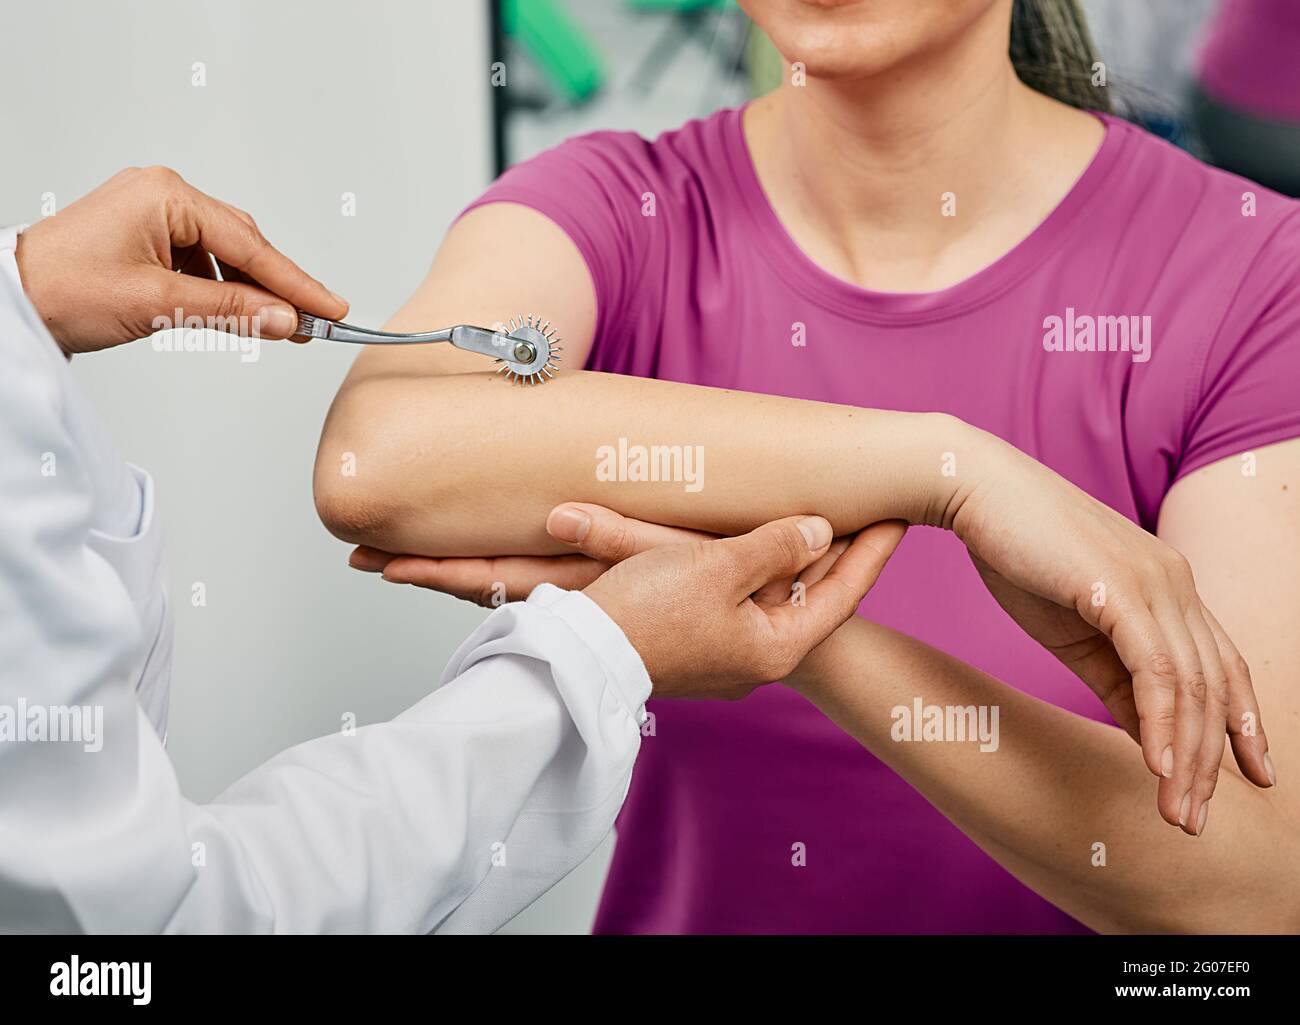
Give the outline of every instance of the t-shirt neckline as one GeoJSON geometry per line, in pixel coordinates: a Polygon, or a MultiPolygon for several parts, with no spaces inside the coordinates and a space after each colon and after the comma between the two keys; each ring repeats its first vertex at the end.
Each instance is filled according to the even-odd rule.
{"type": "Polygon", "coordinates": [[[784,280],[826,307],[856,320],[886,323],[932,321],[954,317],[989,302],[1039,266],[1067,238],[1069,226],[1100,191],[1108,175],[1118,161],[1129,125],[1120,118],[1092,111],[1106,129],[1098,150],[1065,196],[1027,236],[992,263],[954,285],[932,292],[883,292],[863,288],[827,272],[804,253],[785,228],[762,187],[744,135],[743,118],[746,105],[725,111],[723,128],[725,153],[743,205],[757,228],[759,243],[756,247],[784,280]]]}

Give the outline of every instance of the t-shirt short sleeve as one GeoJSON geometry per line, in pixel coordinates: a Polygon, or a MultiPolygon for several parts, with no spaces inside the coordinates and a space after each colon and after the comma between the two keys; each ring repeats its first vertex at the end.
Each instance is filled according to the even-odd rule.
{"type": "Polygon", "coordinates": [[[1258,251],[1191,378],[1193,390],[1175,480],[1216,461],[1269,444],[1300,437],[1300,212],[1300,208],[1281,220],[1271,237],[1258,251]]]}
{"type": "Polygon", "coordinates": [[[508,169],[460,215],[481,206],[501,202],[516,203],[538,211],[562,229],[579,250],[592,277],[596,301],[596,327],[588,366],[598,366],[612,345],[630,345],[636,305],[641,305],[655,278],[646,267],[653,254],[646,242],[643,209],[652,191],[647,142],[634,133],[604,131],[576,137],[508,169]]]}

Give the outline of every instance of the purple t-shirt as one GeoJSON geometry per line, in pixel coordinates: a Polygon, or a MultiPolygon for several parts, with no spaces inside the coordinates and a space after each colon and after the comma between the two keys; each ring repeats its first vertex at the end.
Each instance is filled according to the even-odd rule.
{"type": "MultiPolygon", "coordinates": [[[[631,133],[603,132],[576,138],[507,171],[474,206],[498,200],[524,204],[550,217],[577,243],[594,277],[599,312],[590,369],[895,410],[945,410],[1006,439],[1150,530],[1172,482],[1208,462],[1300,434],[1300,205],[1211,168],[1122,121],[1109,118],[1102,148],[1070,193],[1037,229],[1002,259],[952,288],[921,295],[866,291],[822,271],[795,246],[765,199],[743,139],[740,110],[725,110],[648,142],[631,133]],[[1109,351],[1060,347],[1089,333],[1109,351]]],[[[904,782],[797,694],[774,684],[737,703],[651,701],[656,735],[644,738],[596,926],[602,932],[1071,932],[1084,927],[1019,883],[904,782]],[[795,866],[794,844],[804,844],[806,866],[795,866]]],[[[861,610],[1030,694],[1088,717],[1110,721],[1089,690],[1020,631],[984,590],[960,542],[947,532],[912,530],[861,610]]],[[[807,438],[811,461],[828,439],[807,438]]]]}
{"type": "Polygon", "coordinates": [[[1207,30],[1199,60],[1198,78],[1206,92],[1220,102],[1257,117],[1300,123],[1300,3],[1295,0],[1224,0],[1207,30]]]}

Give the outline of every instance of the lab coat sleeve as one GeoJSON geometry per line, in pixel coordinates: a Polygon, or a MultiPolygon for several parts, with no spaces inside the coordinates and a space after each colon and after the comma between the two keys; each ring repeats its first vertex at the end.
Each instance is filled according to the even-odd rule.
{"type": "Polygon", "coordinates": [[[41,346],[52,346],[20,291],[11,267],[0,267],[0,929],[7,931],[490,931],[506,921],[586,857],[608,831],[627,791],[640,740],[638,718],[651,686],[639,658],[615,624],[584,595],[542,586],[527,600],[494,611],[454,655],[437,690],[396,719],[297,745],[244,777],[213,802],[201,806],[183,798],[165,749],[137,704],[128,675],[141,642],[139,620],[119,577],[86,543],[93,503],[85,472],[61,422],[59,377],[41,346]],[[101,718],[97,744],[16,739],[32,711],[75,707],[101,718]]]}
{"type": "Polygon", "coordinates": [[[319,739],[287,751],[240,781],[208,806],[185,806],[187,836],[206,845],[206,863],[171,928],[491,932],[521,910],[585,858],[607,834],[626,794],[640,739],[638,718],[650,685],[639,658],[615,625],[586,596],[543,585],[525,602],[495,611],[452,657],[439,689],[391,722],[319,739]]]}

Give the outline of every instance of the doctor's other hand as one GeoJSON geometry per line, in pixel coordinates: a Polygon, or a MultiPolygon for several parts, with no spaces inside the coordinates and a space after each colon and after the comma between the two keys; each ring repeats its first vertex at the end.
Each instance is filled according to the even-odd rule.
{"type": "MultiPolygon", "coordinates": [[[[550,511],[545,526],[549,536],[570,546],[573,554],[538,556],[462,557],[437,557],[398,555],[361,545],[350,554],[349,565],[358,571],[382,574],[384,581],[432,589],[488,608],[526,599],[534,588],[545,582],[567,590],[583,590],[613,565],[642,552],[665,545],[715,539],[719,535],[635,519],[598,504],[572,502],[559,504],[550,511]]],[[[832,553],[841,546],[839,540],[832,547],[832,553]]]]}
{"type": "MultiPolygon", "coordinates": [[[[706,631],[719,629],[714,619],[734,613],[744,628],[756,630],[770,646],[778,636],[790,638],[782,606],[807,614],[813,587],[830,576],[829,586],[818,591],[819,604],[825,591],[840,604],[826,620],[800,620],[815,636],[795,636],[799,660],[850,616],[902,539],[907,525],[897,520],[870,525],[853,537],[837,538],[818,552],[787,546],[787,571],[773,562],[756,568],[765,579],[750,591],[722,602],[698,587],[689,595],[676,595],[666,611],[650,605],[640,610],[640,619],[666,624],[670,616],[678,623],[696,615],[694,602],[712,602],[711,612],[681,631],[668,627],[646,641],[642,656],[650,670],[657,696],[737,698],[786,673],[754,672],[755,648],[738,652],[747,665],[742,675],[693,665],[693,678],[655,670],[653,664],[662,660],[652,651],[656,643],[669,647],[669,658],[689,662],[700,643],[715,644],[708,659],[726,658],[736,632],[716,643],[699,629],[707,622],[706,631]],[[763,625],[753,612],[776,615],[777,625],[763,625]],[[853,557],[840,567],[840,558],[851,551],[853,557]]],[[[393,554],[362,546],[351,553],[350,566],[364,572],[381,573],[386,581],[432,589],[489,607],[524,599],[543,582],[598,597],[603,587],[591,589],[611,568],[626,564],[638,572],[646,556],[675,551],[669,562],[651,564],[685,578],[681,559],[703,559],[694,568],[705,575],[704,588],[728,585],[712,577],[716,535],[638,520],[591,503],[563,503],[552,510],[545,525],[550,536],[571,546],[574,554],[549,556],[460,557],[436,558],[393,554]]],[[[605,582],[617,586],[605,610],[623,626],[621,614],[638,636],[647,632],[631,621],[635,606],[615,616],[609,609],[647,599],[628,589],[636,585],[621,575],[605,582]]],[[[752,534],[726,541],[740,541],[783,524],[786,538],[797,517],[764,526],[752,534]]],[[[642,585],[663,591],[663,580],[649,573],[642,585]]],[[[772,533],[763,533],[757,541],[775,541],[772,533]]],[[[832,609],[820,603],[816,611],[824,615],[832,609]]],[[[735,559],[725,546],[720,557],[735,559]]],[[[743,551],[752,558],[758,546],[743,551]]]]}
{"type": "Polygon", "coordinates": [[[655,698],[742,698],[763,683],[779,680],[793,671],[808,653],[851,617],[905,533],[902,523],[880,523],[861,531],[827,564],[834,540],[829,522],[818,516],[797,516],[774,521],[742,536],[658,546],[620,561],[583,590],[620,627],[641,656],[652,681],[655,698]],[[798,578],[815,569],[811,582],[798,578]],[[785,582],[774,595],[772,585],[785,582]]]}
{"type": "Polygon", "coordinates": [[[199,317],[206,326],[233,334],[287,339],[297,328],[296,308],[336,320],[347,312],[347,304],[269,244],[249,214],[200,192],[167,167],[128,168],[68,207],[28,228],[19,237],[15,254],[23,287],[46,326],[66,354],[90,352],[148,336],[167,327],[183,327],[186,318],[199,317]],[[212,261],[216,261],[222,280],[217,280],[212,261]]]}
{"type": "MultiPolygon", "coordinates": [[[[717,539],[718,534],[635,519],[594,503],[567,502],[552,508],[545,525],[548,535],[572,548],[572,554],[540,556],[442,557],[399,555],[360,545],[350,555],[349,566],[363,572],[382,574],[384,581],[435,590],[491,609],[509,601],[523,601],[539,584],[548,583],[567,590],[582,590],[620,561],[661,546],[717,539]]],[[[807,586],[824,576],[853,541],[855,536],[837,537],[822,557],[796,575],[771,581],[753,597],[759,605],[779,605],[787,599],[796,580],[807,586]]],[[[907,526],[901,521],[871,526],[867,542],[892,551],[907,526]]]]}

